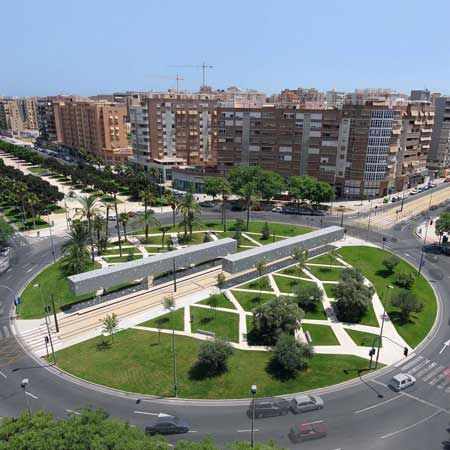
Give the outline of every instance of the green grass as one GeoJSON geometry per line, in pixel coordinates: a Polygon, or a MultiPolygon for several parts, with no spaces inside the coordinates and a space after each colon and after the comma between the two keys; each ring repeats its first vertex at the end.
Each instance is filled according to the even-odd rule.
{"type": "Polygon", "coordinates": [[[372,347],[373,344],[376,348],[378,345],[378,340],[379,336],[375,334],[363,332],[346,328],[345,331],[349,334],[351,338],[355,343],[355,344],[359,346],[372,347]]]}
{"type": "MultiPolygon", "coordinates": [[[[167,313],[162,315],[156,318],[150,320],[143,323],[139,324],[140,326],[156,328],[167,329],[172,329],[172,312],[167,313]]],[[[184,331],[184,308],[180,308],[175,310],[173,314],[173,319],[174,329],[180,331],[184,331]]]]}
{"type": "MultiPolygon", "coordinates": [[[[277,285],[281,292],[286,293],[293,293],[296,287],[301,285],[305,285],[309,283],[310,283],[310,282],[298,279],[291,278],[280,276],[273,275],[275,281],[277,285]]],[[[312,280],[311,279],[311,283],[314,283],[312,280]]]]}
{"type": "MultiPolygon", "coordinates": [[[[120,255],[119,251],[120,251],[118,244],[117,246],[110,247],[105,251],[102,252],[102,256],[115,255],[120,255]]],[[[132,251],[133,249],[135,254],[140,254],[139,249],[138,251],[137,247],[125,248],[122,247],[122,254],[126,256],[129,252],[131,248],[132,251]]],[[[131,245],[127,243],[126,245],[131,245]]]]}
{"type": "Polygon", "coordinates": [[[216,333],[216,337],[235,342],[238,342],[239,338],[239,316],[238,314],[212,310],[193,306],[190,308],[191,312],[191,329],[193,333],[199,329],[212,332],[216,333]]]}
{"type": "Polygon", "coordinates": [[[398,309],[388,303],[387,310],[389,316],[399,333],[408,344],[412,347],[417,346],[426,336],[432,327],[436,317],[437,309],[437,305],[435,296],[430,284],[422,275],[417,276],[417,270],[407,262],[403,260],[396,266],[394,274],[388,273],[382,264],[382,260],[392,255],[391,253],[377,248],[361,246],[342,247],[339,252],[351,266],[360,268],[362,272],[374,285],[378,293],[381,297],[386,294],[386,287],[389,283],[395,287],[390,291],[390,295],[394,295],[402,289],[395,284],[398,273],[403,272],[413,273],[416,277],[416,281],[411,290],[419,299],[423,303],[424,309],[419,313],[412,313],[410,319],[406,324],[401,320],[398,309]]]}
{"type": "Polygon", "coordinates": [[[302,307],[305,313],[305,318],[307,319],[326,320],[327,316],[323,306],[322,302],[317,302],[312,305],[307,307],[302,307]]]}
{"type": "Polygon", "coordinates": [[[285,237],[273,236],[271,230],[271,235],[269,239],[263,239],[261,234],[256,234],[249,232],[243,232],[248,233],[248,236],[254,240],[262,244],[262,245],[266,245],[271,243],[280,241],[285,239],[285,237]]]}
{"type": "MultiPolygon", "coordinates": [[[[232,309],[236,309],[233,303],[227,299],[224,295],[225,294],[218,294],[213,296],[217,298],[217,307],[232,309]]],[[[212,296],[211,297],[196,303],[210,305],[210,299],[212,296]]]]}
{"type": "Polygon", "coordinates": [[[145,246],[145,250],[146,249],[148,253],[158,253],[164,251],[169,251],[167,247],[167,246],[163,248],[161,247],[155,247],[145,246]]]}
{"type": "Polygon", "coordinates": [[[324,283],[323,286],[326,292],[328,298],[329,298],[333,299],[335,294],[334,293],[334,286],[335,288],[336,284],[330,284],[324,283]]]}
{"type": "Polygon", "coordinates": [[[106,262],[111,263],[115,263],[128,262],[131,260],[138,260],[143,258],[143,254],[134,254],[130,256],[124,251],[123,250],[123,255],[122,257],[118,256],[119,257],[105,255],[103,258],[106,262]]]}
{"type": "Polygon", "coordinates": [[[269,280],[267,275],[264,276],[260,278],[262,279],[256,279],[249,282],[243,285],[237,286],[241,289],[245,289],[268,291],[273,291],[271,286],[270,285],[269,280]]]}
{"type": "Polygon", "coordinates": [[[60,214],[65,212],[66,210],[65,208],[55,204],[53,205],[51,205],[47,208],[54,214],[60,214]]]}
{"type": "Polygon", "coordinates": [[[328,264],[334,265],[343,266],[342,265],[337,259],[333,257],[330,260],[330,256],[327,254],[323,254],[316,257],[312,258],[307,261],[308,263],[321,264],[330,265],[328,264]]]}
{"type": "Polygon", "coordinates": [[[191,239],[188,239],[189,235],[188,233],[186,240],[183,239],[183,234],[180,234],[179,240],[179,244],[182,245],[195,245],[199,244],[204,243],[204,238],[205,234],[206,233],[203,232],[199,233],[193,233],[191,239]]]}
{"type": "MultiPolygon", "coordinates": [[[[139,237],[139,239],[143,244],[158,245],[160,246],[162,243],[162,235],[160,236],[149,236],[147,240],[146,241],[145,236],[139,237]]],[[[171,239],[170,235],[166,234],[164,238],[164,243],[166,244],[170,241],[171,243],[171,239]]]]}
{"type": "Polygon", "coordinates": [[[329,345],[339,345],[339,342],[334,333],[331,326],[326,325],[306,324],[302,324],[302,328],[304,332],[308,331],[312,338],[312,346],[329,345]]]}
{"type": "Polygon", "coordinates": [[[33,222],[33,218],[27,217],[23,223],[23,215],[21,211],[14,206],[10,207],[3,208],[2,213],[8,220],[16,225],[19,230],[37,230],[49,227],[48,226],[48,223],[42,219],[37,216],[33,222]]]}
{"type": "Polygon", "coordinates": [[[39,167],[32,167],[27,169],[33,174],[41,175],[50,173],[50,170],[45,168],[39,167]]]}
{"type": "Polygon", "coordinates": [[[344,269],[324,267],[314,266],[307,266],[307,269],[315,276],[320,280],[323,281],[338,281],[343,270],[344,269]]]}
{"type": "Polygon", "coordinates": [[[371,302],[368,307],[367,311],[366,312],[360,321],[359,324],[369,326],[378,327],[379,325],[374,311],[372,302],[371,302]]]}
{"type": "Polygon", "coordinates": [[[235,291],[233,289],[232,293],[238,301],[244,310],[250,312],[256,307],[260,305],[276,298],[276,295],[266,294],[262,293],[260,297],[259,293],[235,291]]]}
{"type": "MultiPolygon", "coordinates": [[[[281,381],[270,374],[267,369],[271,356],[270,352],[254,352],[235,350],[233,355],[228,359],[228,371],[218,377],[202,378],[190,371],[196,362],[200,340],[176,335],[178,396],[186,398],[205,398],[212,399],[249,397],[249,386],[255,383],[258,387],[258,396],[264,397],[308,390],[338,383],[356,377],[356,369],[367,367],[367,361],[357,357],[342,355],[324,355],[316,354],[309,362],[309,369],[299,373],[295,378],[281,381]],[[347,375],[343,369],[350,369],[347,375]]],[[[158,333],[130,329],[116,333],[113,345],[108,349],[100,350],[96,347],[99,339],[92,339],[57,352],[58,366],[79,377],[100,384],[127,391],[160,396],[173,396],[172,369],[172,335],[160,334],[161,341],[158,345],[158,333]]]]}
{"type": "MultiPolygon", "coordinates": [[[[59,263],[56,262],[45,269],[34,278],[27,286],[21,296],[24,302],[19,306],[19,311],[21,319],[36,319],[44,317],[39,288],[34,288],[35,283],[41,286],[44,303],[48,304],[51,294],[54,294],[56,307],[60,311],[62,307],[84,300],[92,299],[96,295],[91,293],[80,296],[76,296],[69,291],[67,280],[65,276],[59,268],[59,263]]],[[[99,264],[95,262],[95,266],[90,268],[100,268],[99,264]]]]}

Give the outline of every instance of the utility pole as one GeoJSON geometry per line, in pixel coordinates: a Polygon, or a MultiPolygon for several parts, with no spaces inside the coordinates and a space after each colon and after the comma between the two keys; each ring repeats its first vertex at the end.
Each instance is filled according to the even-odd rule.
{"type": "MultiPolygon", "coordinates": [[[[386,313],[386,309],[388,297],[389,289],[393,289],[393,285],[388,285],[386,288],[386,295],[385,293],[386,298],[384,299],[383,306],[383,314],[382,321],[379,338],[375,364],[375,369],[377,368],[382,340],[383,331],[386,313]]],[[[371,359],[370,366],[372,361],[371,359]]]]}

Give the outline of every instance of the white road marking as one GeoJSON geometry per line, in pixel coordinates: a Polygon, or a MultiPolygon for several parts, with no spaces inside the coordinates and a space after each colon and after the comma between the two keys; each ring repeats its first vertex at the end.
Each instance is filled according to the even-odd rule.
{"type": "Polygon", "coordinates": [[[355,411],[354,414],[359,414],[375,408],[379,406],[381,406],[391,402],[400,398],[404,395],[402,394],[400,394],[396,396],[384,401],[371,406],[365,408],[360,410],[355,411]]]}
{"type": "MultiPolygon", "coordinates": [[[[436,362],[432,362],[427,366],[423,368],[418,372],[416,376],[419,377],[423,377],[427,372],[432,371],[432,373],[437,373],[441,370],[443,369],[439,368],[438,369],[437,371],[435,368],[437,365],[437,363],[436,362]]],[[[439,367],[443,367],[441,366],[440,366],[439,367]]]]}
{"type": "MultiPolygon", "coordinates": [[[[246,429],[242,430],[237,430],[238,433],[250,432],[253,430],[249,429],[246,429]]],[[[260,430],[259,429],[255,429],[252,431],[256,432],[260,430]]]]}
{"type": "Polygon", "coordinates": [[[382,439],[393,436],[400,433],[408,430],[429,420],[441,412],[442,411],[435,411],[433,414],[413,424],[393,432],[380,437],[382,439]]]}
{"type": "Polygon", "coordinates": [[[154,413],[142,411],[134,411],[134,414],[151,415],[155,416],[159,416],[159,413],[154,413]]]}
{"type": "Polygon", "coordinates": [[[192,430],[188,431],[188,433],[196,433],[199,431],[195,430],[192,430]]]}
{"type": "Polygon", "coordinates": [[[438,366],[437,368],[432,371],[422,378],[423,380],[423,381],[427,382],[439,373],[443,368],[442,366],[438,366]]]}
{"type": "Polygon", "coordinates": [[[33,398],[34,399],[39,399],[39,397],[27,391],[26,390],[25,394],[33,398]]]}
{"type": "Polygon", "coordinates": [[[433,386],[446,377],[446,375],[445,373],[441,373],[438,375],[429,382],[429,384],[433,386]]]}
{"type": "Polygon", "coordinates": [[[417,372],[426,365],[430,363],[430,360],[426,359],[420,363],[419,364],[408,371],[409,374],[413,374],[417,372]]]}
{"type": "Polygon", "coordinates": [[[443,346],[439,353],[440,354],[442,354],[446,348],[450,345],[450,340],[447,340],[447,341],[443,343],[443,346]]]}
{"type": "Polygon", "coordinates": [[[66,409],[67,412],[71,414],[80,415],[82,414],[80,412],[69,409],[66,409]]]}
{"type": "Polygon", "coordinates": [[[28,269],[27,268],[26,273],[27,273],[31,272],[33,269],[33,267],[32,267],[28,269]]]}
{"type": "Polygon", "coordinates": [[[1,370],[0,372],[0,376],[1,376],[6,379],[7,377],[1,370]]]}
{"type": "MultiPolygon", "coordinates": [[[[423,357],[422,356],[418,356],[417,358],[410,361],[405,365],[402,367],[400,368],[405,371],[412,367],[417,363],[423,359],[423,357]]],[[[400,365],[401,367],[401,364],[400,365]]]]}

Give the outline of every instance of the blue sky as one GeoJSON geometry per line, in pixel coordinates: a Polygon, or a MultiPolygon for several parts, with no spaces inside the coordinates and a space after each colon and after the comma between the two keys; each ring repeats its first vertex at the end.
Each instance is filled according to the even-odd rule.
{"type": "Polygon", "coordinates": [[[176,64],[200,64],[204,61],[214,66],[208,76],[208,83],[218,89],[233,85],[243,88],[254,88],[270,93],[289,87],[315,87],[322,89],[352,90],[359,87],[389,87],[407,92],[412,88],[424,88],[450,94],[450,42],[448,26],[450,2],[445,0],[375,0],[325,0],[321,1],[287,0],[229,0],[225,1],[203,0],[2,0],[1,12],[3,41],[0,74],[0,95],[49,95],[58,93],[88,95],[124,90],[163,90],[176,85],[172,78],[178,73],[184,77],[183,88],[197,90],[201,81],[201,71],[191,68],[176,69],[168,66],[176,64]]]}

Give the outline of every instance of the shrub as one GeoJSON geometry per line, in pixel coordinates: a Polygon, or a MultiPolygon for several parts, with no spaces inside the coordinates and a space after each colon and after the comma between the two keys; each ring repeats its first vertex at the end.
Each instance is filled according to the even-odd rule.
{"type": "Polygon", "coordinates": [[[201,365],[208,373],[208,375],[216,375],[224,372],[227,368],[227,360],[233,353],[233,347],[227,342],[216,338],[213,340],[209,340],[205,341],[200,344],[197,365],[201,365]]]}
{"type": "Polygon", "coordinates": [[[399,258],[395,257],[396,256],[393,256],[383,259],[382,263],[385,267],[390,273],[393,273],[395,268],[399,263],[400,262],[399,258]]]}
{"type": "Polygon", "coordinates": [[[411,289],[413,285],[415,282],[415,277],[413,273],[401,272],[398,275],[396,282],[400,287],[407,289],[411,289]]]}
{"type": "Polygon", "coordinates": [[[402,290],[393,297],[392,301],[392,305],[400,309],[400,317],[403,322],[407,322],[410,318],[410,314],[414,312],[419,312],[423,310],[423,305],[418,299],[415,294],[409,291],[402,290]]]}
{"type": "Polygon", "coordinates": [[[273,349],[273,354],[272,363],[275,363],[277,367],[288,375],[293,375],[298,370],[303,370],[307,368],[308,361],[313,355],[313,350],[311,345],[300,342],[292,335],[286,334],[281,334],[277,343],[273,349]]]}
{"type": "Polygon", "coordinates": [[[270,230],[269,226],[267,222],[265,222],[262,229],[261,235],[261,239],[264,240],[268,240],[270,237],[270,230]]]}

